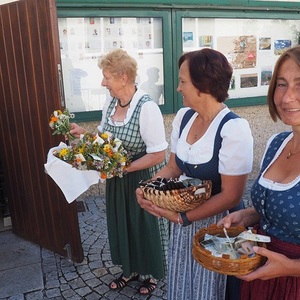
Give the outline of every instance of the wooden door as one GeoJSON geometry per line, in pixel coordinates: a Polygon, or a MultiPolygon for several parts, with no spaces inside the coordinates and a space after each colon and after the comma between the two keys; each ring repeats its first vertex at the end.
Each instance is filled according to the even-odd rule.
{"type": "Polygon", "coordinates": [[[78,222],[76,201],[69,205],[60,190],[49,176],[44,171],[44,165],[48,150],[59,143],[62,137],[53,136],[48,124],[50,115],[55,109],[64,108],[64,99],[60,92],[61,83],[58,76],[60,61],[60,57],[55,0],[23,0],[0,6],[0,135],[0,149],[4,172],[6,189],[11,213],[13,232],[27,239],[59,254],[68,257],[77,262],[83,261],[83,255],[78,222]]]}

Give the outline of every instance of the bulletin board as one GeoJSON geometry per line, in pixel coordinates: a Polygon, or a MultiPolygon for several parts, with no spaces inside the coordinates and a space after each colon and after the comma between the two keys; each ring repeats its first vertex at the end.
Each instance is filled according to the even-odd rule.
{"type": "Polygon", "coordinates": [[[258,19],[243,19],[201,18],[182,18],[182,43],[183,51],[189,51],[206,47],[220,51],[225,55],[233,68],[233,75],[230,86],[229,95],[230,99],[264,96],[267,94],[268,87],[276,61],[282,52],[291,47],[299,44],[300,20],[258,19]]]}
{"type": "Polygon", "coordinates": [[[102,72],[98,66],[98,58],[116,48],[121,48],[125,50],[138,61],[138,74],[136,83],[150,95],[157,104],[164,105],[164,87],[163,80],[164,76],[163,51],[163,41],[162,18],[111,17],[68,17],[66,18],[58,18],[59,35],[66,102],[68,109],[73,112],[79,112],[98,111],[102,109],[107,97],[107,92],[105,88],[101,86],[102,78],[102,72]]]}

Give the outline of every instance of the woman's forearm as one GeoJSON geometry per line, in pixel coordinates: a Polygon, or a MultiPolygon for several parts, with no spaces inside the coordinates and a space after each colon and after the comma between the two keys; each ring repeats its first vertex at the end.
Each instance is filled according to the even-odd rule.
{"type": "Polygon", "coordinates": [[[140,158],[136,160],[131,163],[130,164],[127,169],[128,172],[132,172],[149,168],[156,165],[161,163],[165,160],[166,156],[166,150],[164,150],[162,151],[153,153],[149,153],[140,158]]]}

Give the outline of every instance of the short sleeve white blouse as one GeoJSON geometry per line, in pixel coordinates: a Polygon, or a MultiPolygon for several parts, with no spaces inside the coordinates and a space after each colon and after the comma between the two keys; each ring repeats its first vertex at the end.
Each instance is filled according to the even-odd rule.
{"type": "MultiPolygon", "coordinates": [[[[152,153],[159,152],[167,149],[168,145],[167,141],[166,141],[164,124],[162,114],[157,104],[153,101],[148,101],[142,105],[139,119],[140,131],[142,138],[146,145],[146,153],[152,153]]],[[[116,124],[110,123],[111,125],[116,126],[122,126],[128,123],[141,97],[146,94],[143,90],[137,88],[137,90],[133,97],[126,115],[125,121],[120,124],[116,124]]],[[[106,116],[108,107],[111,102],[113,98],[109,96],[103,108],[103,116],[100,125],[99,124],[98,129],[101,133],[106,118],[104,116],[106,116]]],[[[113,108],[110,117],[115,113],[115,108],[113,108]]],[[[110,119],[109,117],[109,122],[113,122],[110,119]]]]}
{"type": "MultiPolygon", "coordinates": [[[[253,138],[248,121],[242,118],[236,118],[228,121],[224,124],[220,133],[222,140],[222,144],[219,153],[219,166],[218,170],[220,174],[227,175],[241,175],[250,173],[252,169],[253,159],[253,138]]],[[[208,162],[212,158],[214,145],[215,136],[220,123],[224,116],[230,111],[228,107],[225,107],[214,119],[205,133],[198,141],[191,145],[186,142],[187,136],[193,122],[198,115],[196,112],[189,120],[182,132],[180,138],[179,137],[180,124],[185,113],[189,108],[183,108],[178,111],[173,121],[173,128],[171,136],[171,152],[176,154],[182,161],[193,164],[200,164],[208,162]]]]}

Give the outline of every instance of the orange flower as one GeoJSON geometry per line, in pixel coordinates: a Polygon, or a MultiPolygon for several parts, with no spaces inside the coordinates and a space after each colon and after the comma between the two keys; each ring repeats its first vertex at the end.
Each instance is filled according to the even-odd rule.
{"type": "Polygon", "coordinates": [[[102,179],[106,179],[107,177],[107,175],[103,173],[100,173],[100,178],[102,179]]]}
{"type": "Polygon", "coordinates": [[[50,120],[51,123],[57,122],[58,118],[54,116],[52,116],[50,120]]]}

